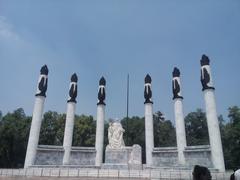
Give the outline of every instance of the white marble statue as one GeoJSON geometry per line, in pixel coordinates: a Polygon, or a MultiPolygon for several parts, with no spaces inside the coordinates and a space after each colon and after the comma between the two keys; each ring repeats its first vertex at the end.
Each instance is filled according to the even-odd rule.
{"type": "Polygon", "coordinates": [[[117,149],[125,147],[125,144],[123,138],[123,134],[125,131],[122,127],[121,123],[116,121],[116,122],[109,121],[111,122],[109,122],[108,135],[108,139],[109,141],[108,148],[115,149],[117,149]]]}

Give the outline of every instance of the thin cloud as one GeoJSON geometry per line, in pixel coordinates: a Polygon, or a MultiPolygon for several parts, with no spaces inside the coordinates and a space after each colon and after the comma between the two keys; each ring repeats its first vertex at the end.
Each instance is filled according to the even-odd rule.
{"type": "Polygon", "coordinates": [[[2,38],[8,40],[12,40],[19,41],[20,39],[19,35],[15,32],[14,33],[14,29],[12,25],[13,24],[11,24],[7,21],[6,17],[2,16],[0,16],[0,38],[2,38]]]}

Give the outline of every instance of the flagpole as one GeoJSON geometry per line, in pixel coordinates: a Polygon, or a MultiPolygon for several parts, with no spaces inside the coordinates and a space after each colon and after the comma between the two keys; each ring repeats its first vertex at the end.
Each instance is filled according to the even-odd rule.
{"type": "Polygon", "coordinates": [[[127,117],[126,121],[127,127],[127,134],[126,132],[127,136],[127,145],[129,145],[128,136],[129,131],[128,130],[128,125],[129,113],[128,115],[129,111],[129,73],[127,76],[127,117]]]}

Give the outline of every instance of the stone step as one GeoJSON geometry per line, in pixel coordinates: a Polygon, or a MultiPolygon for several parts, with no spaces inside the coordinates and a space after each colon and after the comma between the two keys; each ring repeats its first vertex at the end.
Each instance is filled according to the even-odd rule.
{"type": "MultiPolygon", "coordinates": [[[[192,179],[192,175],[191,171],[175,170],[175,171],[160,169],[130,170],[121,170],[103,169],[81,168],[31,168],[27,169],[0,169],[0,177],[53,177],[76,178],[112,178],[127,179],[125,178],[138,179],[168,179],[175,180],[173,179],[184,180],[188,180],[192,179]]],[[[229,179],[232,172],[221,173],[217,172],[212,172],[211,174],[213,180],[224,180],[229,179]]]]}

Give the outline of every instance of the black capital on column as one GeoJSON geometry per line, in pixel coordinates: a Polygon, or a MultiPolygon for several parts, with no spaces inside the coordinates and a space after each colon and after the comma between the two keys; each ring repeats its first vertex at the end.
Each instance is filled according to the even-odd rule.
{"type": "Polygon", "coordinates": [[[41,96],[46,97],[47,86],[48,84],[48,79],[47,74],[48,76],[48,70],[47,65],[45,65],[41,68],[40,72],[40,76],[37,89],[37,92],[35,96],[41,96]]]}
{"type": "Polygon", "coordinates": [[[211,80],[211,79],[210,73],[209,70],[205,67],[208,66],[210,65],[210,61],[208,57],[209,56],[207,56],[204,54],[203,53],[201,60],[200,59],[201,67],[201,77],[202,91],[203,91],[207,89],[212,89],[214,90],[215,88],[209,84],[211,80]]]}
{"type": "Polygon", "coordinates": [[[98,98],[98,102],[97,105],[106,105],[104,101],[105,99],[105,95],[106,97],[105,91],[106,81],[104,77],[101,77],[100,81],[99,82],[98,98]]]}
{"type": "Polygon", "coordinates": [[[77,91],[77,84],[78,78],[75,72],[71,77],[71,80],[69,92],[69,97],[67,102],[72,102],[76,103],[77,91]]]}
{"type": "Polygon", "coordinates": [[[149,74],[147,74],[145,78],[144,92],[144,96],[145,100],[144,104],[148,103],[152,103],[153,105],[153,101],[151,100],[152,96],[151,84],[152,80],[149,74]]]}
{"type": "Polygon", "coordinates": [[[175,67],[172,74],[173,75],[172,86],[173,96],[173,100],[178,98],[182,99],[184,98],[180,95],[181,89],[179,81],[176,79],[175,79],[176,77],[180,78],[180,71],[179,69],[175,67]]]}

